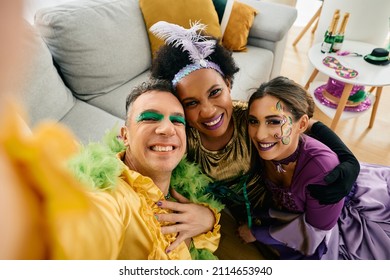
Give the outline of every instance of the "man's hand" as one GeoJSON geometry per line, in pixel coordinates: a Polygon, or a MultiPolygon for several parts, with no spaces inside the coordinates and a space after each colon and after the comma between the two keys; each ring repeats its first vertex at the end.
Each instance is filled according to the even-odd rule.
{"type": "Polygon", "coordinates": [[[159,221],[164,221],[174,223],[173,225],[165,226],[161,229],[163,234],[175,233],[179,233],[176,239],[166,250],[168,252],[174,249],[182,242],[193,237],[212,230],[215,223],[215,217],[213,212],[207,207],[202,205],[191,203],[184,197],[172,189],[171,194],[178,202],[166,201],[161,201],[161,205],[159,207],[172,210],[176,213],[168,214],[158,214],[157,217],[159,221]]]}

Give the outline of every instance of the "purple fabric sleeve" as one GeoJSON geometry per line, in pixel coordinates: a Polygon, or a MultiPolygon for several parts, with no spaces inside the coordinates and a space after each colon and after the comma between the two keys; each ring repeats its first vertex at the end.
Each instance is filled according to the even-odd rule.
{"type": "Polygon", "coordinates": [[[274,196],[274,199],[279,199],[276,203],[286,209],[282,211],[278,211],[274,209],[269,210],[270,221],[270,226],[266,228],[264,227],[256,228],[252,231],[259,241],[271,245],[280,252],[284,252],[286,258],[295,258],[300,255],[306,258],[317,256],[319,259],[327,249],[327,244],[341,212],[343,205],[344,199],[335,204],[327,205],[320,204],[319,201],[310,196],[307,186],[310,184],[318,184],[327,187],[324,181],[324,177],[339,163],[337,155],[330,150],[323,144],[308,136],[304,135],[302,139],[299,156],[290,187],[288,188],[274,186],[270,188],[280,192],[284,192],[283,196],[274,196]],[[291,205],[296,209],[290,209],[291,205]]]}
{"type": "Polygon", "coordinates": [[[315,227],[322,230],[329,230],[336,224],[342,208],[343,207],[344,199],[335,204],[326,205],[320,204],[318,200],[313,198],[307,190],[307,186],[310,184],[314,184],[323,185],[323,187],[328,187],[324,181],[324,177],[339,164],[339,161],[336,154],[334,153],[322,143],[310,137],[303,135],[303,143],[301,146],[300,153],[292,183],[290,188],[292,193],[295,195],[295,201],[298,205],[300,211],[305,212],[306,218],[305,216],[306,222],[315,227]]]}

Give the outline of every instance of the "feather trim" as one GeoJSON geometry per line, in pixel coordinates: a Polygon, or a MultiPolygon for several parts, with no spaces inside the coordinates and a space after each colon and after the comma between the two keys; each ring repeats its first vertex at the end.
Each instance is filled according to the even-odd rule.
{"type": "Polygon", "coordinates": [[[116,126],[105,133],[102,143],[98,142],[92,142],[85,146],[82,146],[79,153],[68,161],[68,166],[71,171],[81,182],[93,189],[102,189],[100,190],[112,189],[117,183],[118,178],[122,172],[124,167],[120,160],[116,156],[117,153],[126,149],[122,140],[118,138],[118,127],[116,126]]]}
{"type": "Polygon", "coordinates": [[[191,163],[184,157],[179,164],[173,171],[171,179],[171,187],[194,203],[204,203],[215,209],[219,212],[225,207],[219,200],[215,199],[211,193],[206,192],[208,185],[212,183],[212,179],[207,176],[208,175],[203,174],[199,166],[195,163],[191,163]]]}
{"type": "Polygon", "coordinates": [[[103,143],[112,151],[116,154],[122,152],[126,150],[124,143],[118,134],[119,129],[117,125],[110,130],[105,132],[107,133],[103,136],[103,143]]]}
{"type": "Polygon", "coordinates": [[[204,60],[210,55],[214,52],[216,41],[214,40],[210,40],[209,37],[200,34],[208,27],[198,21],[189,24],[191,28],[187,29],[181,26],[163,21],[159,21],[150,27],[150,31],[158,38],[165,41],[167,45],[168,44],[186,51],[188,51],[190,60],[194,63],[200,63],[204,60]]]}
{"type": "MultiPolygon", "coordinates": [[[[82,147],[79,153],[68,162],[68,166],[73,173],[80,181],[93,188],[102,190],[114,188],[118,179],[124,168],[123,163],[117,158],[116,154],[125,150],[124,142],[118,136],[117,127],[106,132],[101,143],[92,142],[87,145],[82,147]]],[[[187,158],[183,158],[177,167],[173,171],[171,179],[171,187],[173,188],[192,202],[197,203],[204,203],[217,210],[218,212],[223,209],[224,205],[214,198],[212,194],[206,192],[208,186],[212,181],[209,177],[203,174],[199,166],[193,163],[188,162],[187,158]]]]}
{"type": "Polygon", "coordinates": [[[194,247],[192,243],[191,242],[190,251],[190,252],[192,260],[218,260],[218,257],[213,254],[212,252],[207,249],[199,249],[194,247]]]}
{"type": "Polygon", "coordinates": [[[88,145],[82,147],[80,152],[68,162],[68,166],[75,176],[83,183],[88,186],[90,186],[94,189],[100,189],[104,190],[113,188],[116,184],[117,180],[123,169],[121,162],[116,158],[116,154],[107,146],[100,143],[89,143],[88,145]]]}

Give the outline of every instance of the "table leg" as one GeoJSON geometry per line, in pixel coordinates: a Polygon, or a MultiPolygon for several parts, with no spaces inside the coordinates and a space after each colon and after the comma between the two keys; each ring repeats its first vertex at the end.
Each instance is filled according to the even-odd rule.
{"type": "Polygon", "coordinates": [[[337,107],[336,113],[332,121],[330,128],[334,131],[336,127],[343,112],[349,96],[353,87],[353,84],[351,84],[345,83],[345,84],[339,103],[337,107]]]}
{"type": "Polygon", "coordinates": [[[377,87],[375,99],[374,105],[373,106],[370,120],[368,128],[372,128],[374,123],[378,107],[383,87],[377,87]]]}
{"type": "Polygon", "coordinates": [[[308,89],[310,84],[314,79],[318,73],[319,71],[318,69],[314,69],[312,73],[304,87],[307,90],[308,89]]]}

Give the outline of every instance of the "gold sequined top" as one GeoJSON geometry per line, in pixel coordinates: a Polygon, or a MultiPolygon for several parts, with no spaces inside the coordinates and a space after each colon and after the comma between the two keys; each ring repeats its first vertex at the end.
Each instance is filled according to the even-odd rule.
{"type": "MultiPolygon", "coordinates": [[[[187,131],[188,159],[201,165],[203,172],[216,181],[224,181],[224,185],[233,193],[228,194],[219,189],[223,186],[218,186],[219,190],[213,190],[213,194],[220,198],[227,205],[231,208],[235,205],[239,205],[244,206],[245,201],[243,184],[240,180],[244,174],[247,174],[250,168],[250,157],[253,147],[250,139],[247,133],[247,102],[243,101],[233,101],[233,112],[232,116],[234,124],[234,131],[233,136],[228,143],[223,149],[216,151],[211,151],[207,149],[202,145],[200,136],[198,131],[192,127],[188,127],[187,131]]],[[[263,203],[264,195],[264,186],[260,177],[260,171],[247,181],[246,191],[252,206],[256,206],[263,203]]]]}
{"type": "Polygon", "coordinates": [[[202,145],[200,136],[198,131],[190,126],[187,132],[188,154],[188,159],[201,165],[204,172],[210,177],[217,181],[224,180],[228,180],[237,177],[238,174],[243,174],[249,171],[250,163],[250,155],[252,147],[251,142],[247,134],[247,102],[239,101],[233,101],[233,112],[232,116],[234,124],[234,131],[233,136],[228,143],[223,149],[216,151],[211,151],[207,149],[202,145]]]}

